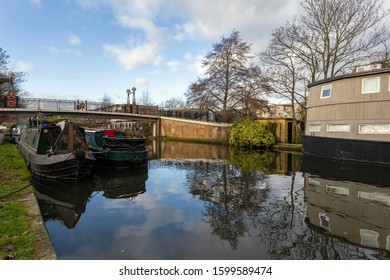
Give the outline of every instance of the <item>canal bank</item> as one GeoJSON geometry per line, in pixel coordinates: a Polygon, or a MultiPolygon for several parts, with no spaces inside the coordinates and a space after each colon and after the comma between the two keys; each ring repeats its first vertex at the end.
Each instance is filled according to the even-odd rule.
{"type": "MultiPolygon", "coordinates": [[[[56,255],[39,209],[38,203],[34,193],[33,189],[29,183],[29,173],[25,166],[24,162],[14,145],[0,141],[0,156],[1,160],[0,185],[0,226],[0,259],[33,260],[51,260],[56,259],[56,255]]],[[[0,139],[3,140],[4,134],[0,133],[0,139]]]]}

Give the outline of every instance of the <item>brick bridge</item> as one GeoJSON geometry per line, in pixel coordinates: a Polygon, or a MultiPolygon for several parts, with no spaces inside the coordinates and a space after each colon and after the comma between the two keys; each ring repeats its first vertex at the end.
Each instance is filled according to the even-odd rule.
{"type": "Polygon", "coordinates": [[[70,117],[84,124],[88,123],[92,120],[100,120],[103,122],[107,122],[111,120],[119,120],[127,122],[142,121],[150,122],[153,126],[153,136],[157,138],[162,137],[194,140],[208,142],[226,142],[229,138],[229,128],[230,124],[197,121],[157,116],[153,115],[146,115],[126,113],[95,111],[60,110],[54,109],[43,109],[39,110],[35,109],[17,108],[0,108],[0,120],[13,119],[26,120],[30,117],[40,114],[40,115],[53,116],[70,117]]]}

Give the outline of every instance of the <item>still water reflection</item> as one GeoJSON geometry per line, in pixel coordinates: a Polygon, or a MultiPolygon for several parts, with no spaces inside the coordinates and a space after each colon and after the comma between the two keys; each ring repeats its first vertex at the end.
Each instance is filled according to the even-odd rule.
{"type": "Polygon", "coordinates": [[[390,168],[375,166],[346,165],[284,153],[232,151],[220,146],[166,142],[154,144],[153,155],[147,166],[127,171],[96,171],[93,177],[78,184],[69,184],[47,181],[34,183],[42,214],[48,231],[59,259],[298,259],[390,259],[390,179],[390,168]]]}

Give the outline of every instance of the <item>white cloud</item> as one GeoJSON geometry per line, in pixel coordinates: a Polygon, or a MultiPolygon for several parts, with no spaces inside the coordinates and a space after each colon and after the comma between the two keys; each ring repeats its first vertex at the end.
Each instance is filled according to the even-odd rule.
{"type": "Polygon", "coordinates": [[[148,80],[142,77],[136,77],[135,80],[135,84],[138,86],[147,86],[145,87],[149,86],[149,82],[147,81],[148,80]]]}
{"type": "Polygon", "coordinates": [[[34,6],[38,8],[42,8],[43,5],[42,0],[29,0],[30,3],[34,6]]]}
{"type": "Polygon", "coordinates": [[[75,46],[80,45],[81,43],[81,41],[79,37],[73,34],[69,36],[68,41],[70,45],[75,46]]]}
{"type": "MultiPolygon", "coordinates": [[[[296,14],[299,6],[298,1],[276,0],[271,1],[267,0],[213,0],[210,4],[210,0],[145,0],[141,1],[135,0],[76,0],[83,8],[105,8],[109,7],[112,11],[117,22],[121,25],[131,30],[135,34],[139,35],[137,44],[115,45],[107,41],[102,48],[109,53],[127,70],[133,70],[140,66],[152,63],[156,66],[160,53],[168,47],[175,47],[176,43],[181,43],[188,39],[199,42],[204,41],[210,43],[219,41],[223,35],[228,36],[234,29],[240,32],[243,40],[253,44],[252,50],[258,52],[267,45],[273,29],[282,25],[296,14]]],[[[199,65],[195,66],[199,70],[199,65]]]]}
{"type": "Polygon", "coordinates": [[[135,47],[118,45],[106,44],[103,46],[103,50],[110,54],[113,57],[127,70],[133,70],[137,68],[145,65],[152,61],[156,57],[158,48],[155,44],[147,42],[143,44],[135,47]]]}
{"type": "Polygon", "coordinates": [[[161,55],[157,55],[153,61],[154,66],[159,67],[164,59],[163,58],[161,55]]]}
{"type": "Polygon", "coordinates": [[[30,72],[34,70],[34,68],[33,64],[28,62],[22,61],[18,61],[15,63],[14,70],[17,72],[30,72]]]}
{"type": "Polygon", "coordinates": [[[70,49],[64,49],[63,52],[68,55],[75,56],[73,57],[81,58],[83,57],[83,53],[82,52],[70,49]]]}
{"type": "Polygon", "coordinates": [[[168,68],[172,71],[174,71],[174,72],[179,70],[180,64],[180,62],[175,60],[171,60],[173,61],[166,62],[168,63],[166,64],[168,68]]]}

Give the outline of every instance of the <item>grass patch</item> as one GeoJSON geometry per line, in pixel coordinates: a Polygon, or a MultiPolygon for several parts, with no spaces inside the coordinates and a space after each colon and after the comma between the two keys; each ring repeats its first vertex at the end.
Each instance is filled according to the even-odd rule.
{"type": "Polygon", "coordinates": [[[20,200],[33,191],[32,187],[19,191],[11,195],[7,195],[24,187],[30,183],[30,172],[27,170],[26,165],[15,145],[9,143],[0,144],[0,235],[0,259],[11,259],[28,260],[35,259],[36,252],[35,245],[38,238],[34,233],[30,231],[30,222],[26,208],[20,200]]]}

